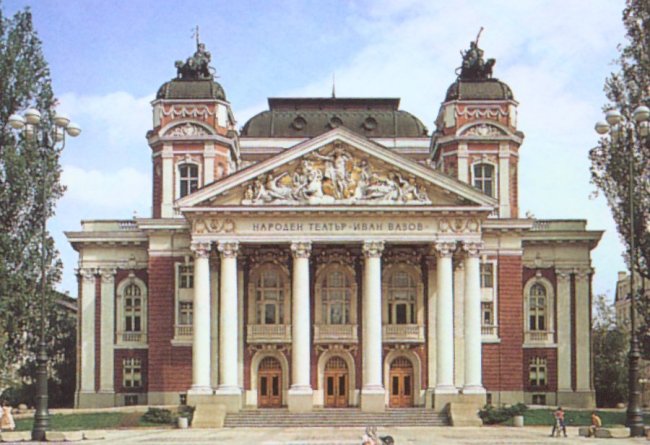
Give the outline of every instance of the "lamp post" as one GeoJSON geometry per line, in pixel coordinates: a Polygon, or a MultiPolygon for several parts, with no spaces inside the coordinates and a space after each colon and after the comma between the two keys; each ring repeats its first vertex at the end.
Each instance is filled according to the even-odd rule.
{"type": "Polygon", "coordinates": [[[47,356],[45,330],[46,324],[46,274],[47,270],[46,259],[47,187],[47,153],[57,148],[64,149],[66,132],[71,137],[77,137],[81,131],[80,127],[72,122],[64,115],[56,114],[53,119],[53,126],[48,127],[42,123],[41,113],[37,110],[32,108],[25,111],[24,116],[16,114],[11,115],[8,122],[11,127],[24,133],[25,138],[38,144],[42,151],[42,168],[41,201],[43,208],[41,234],[41,301],[39,350],[37,356],[36,388],[37,392],[36,408],[32,433],[32,439],[38,441],[44,441],[46,432],[49,428],[48,395],[47,356]]]}
{"type": "Polygon", "coordinates": [[[609,134],[609,140],[607,140],[613,151],[617,147],[629,147],[628,166],[629,220],[629,247],[630,291],[630,350],[628,356],[629,367],[628,380],[628,394],[627,423],[632,437],[644,437],[644,427],[640,404],[640,389],[639,368],[640,350],[638,336],[636,329],[636,296],[634,270],[636,262],[635,239],[634,180],[635,173],[634,150],[641,139],[648,137],[650,126],[650,109],[642,104],[634,110],[631,120],[626,120],[618,110],[609,111],[606,115],[606,121],[598,121],[594,129],[602,136],[609,134]]]}

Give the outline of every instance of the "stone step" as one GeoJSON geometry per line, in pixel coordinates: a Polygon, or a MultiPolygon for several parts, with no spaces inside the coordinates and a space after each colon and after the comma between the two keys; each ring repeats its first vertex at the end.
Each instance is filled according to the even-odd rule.
{"type": "Polygon", "coordinates": [[[226,416],[224,427],[275,427],[354,426],[447,426],[449,422],[446,416],[435,411],[417,408],[405,409],[391,409],[381,413],[367,413],[354,408],[336,409],[319,409],[309,413],[291,413],[285,408],[269,409],[247,410],[237,413],[231,413],[226,416]]]}

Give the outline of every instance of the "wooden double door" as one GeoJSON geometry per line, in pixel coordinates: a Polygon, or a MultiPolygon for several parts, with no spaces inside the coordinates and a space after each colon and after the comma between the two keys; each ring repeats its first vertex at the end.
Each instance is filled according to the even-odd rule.
{"type": "Polygon", "coordinates": [[[340,357],[331,357],[326,364],[324,372],[324,396],[325,394],[324,406],[331,408],[340,408],[348,406],[349,383],[349,373],[345,361],[340,357]]]}
{"type": "Polygon", "coordinates": [[[404,357],[399,357],[391,363],[389,377],[390,392],[389,401],[389,407],[413,407],[413,384],[414,376],[413,367],[410,361],[404,357]]]}
{"type": "Polygon", "coordinates": [[[281,366],[277,359],[270,357],[266,357],[260,362],[258,373],[258,407],[263,408],[272,408],[281,407],[282,403],[282,371],[281,366]]]}

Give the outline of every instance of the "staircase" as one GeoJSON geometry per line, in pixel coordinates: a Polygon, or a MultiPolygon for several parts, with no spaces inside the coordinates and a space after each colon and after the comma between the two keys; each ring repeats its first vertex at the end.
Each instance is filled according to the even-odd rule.
{"type": "Polygon", "coordinates": [[[412,408],[389,409],[381,413],[374,413],[362,412],[359,408],[323,409],[317,409],[308,413],[290,413],[285,407],[276,409],[254,409],[246,410],[236,413],[228,413],[225,420],[224,427],[245,427],[249,428],[262,427],[354,427],[377,426],[449,426],[448,416],[430,409],[412,408]]]}

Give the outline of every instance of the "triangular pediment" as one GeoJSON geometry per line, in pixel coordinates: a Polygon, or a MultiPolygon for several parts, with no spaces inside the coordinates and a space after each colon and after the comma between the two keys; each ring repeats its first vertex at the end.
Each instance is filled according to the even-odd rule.
{"type": "Polygon", "coordinates": [[[242,207],[290,206],[295,207],[344,206],[374,207],[397,206],[448,207],[465,206],[490,208],[496,206],[496,201],[473,187],[402,156],[386,148],[343,128],[338,128],[323,135],[306,141],[272,157],[213,183],[180,200],[176,204],[181,209],[233,206],[242,207]]]}

